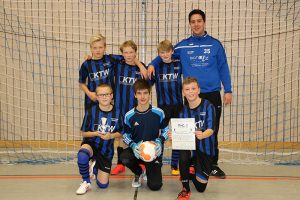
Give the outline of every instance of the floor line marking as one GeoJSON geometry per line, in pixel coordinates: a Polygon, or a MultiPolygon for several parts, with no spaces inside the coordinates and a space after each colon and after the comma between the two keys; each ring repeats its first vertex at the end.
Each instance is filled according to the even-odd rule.
{"type": "MultiPolygon", "coordinates": [[[[82,177],[78,175],[0,175],[0,179],[78,179],[82,177]]],[[[226,179],[221,179],[214,177],[210,177],[209,180],[224,180],[222,181],[229,180],[268,180],[273,181],[280,180],[284,180],[299,181],[300,177],[281,177],[263,176],[227,176],[226,179]]],[[[132,175],[120,175],[118,176],[110,176],[110,179],[132,179],[132,175]]],[[[177,179],[179,182],[179,176],[171,176],[167,175],[162,177],[164,178],[162,179],[177,179]]]]}

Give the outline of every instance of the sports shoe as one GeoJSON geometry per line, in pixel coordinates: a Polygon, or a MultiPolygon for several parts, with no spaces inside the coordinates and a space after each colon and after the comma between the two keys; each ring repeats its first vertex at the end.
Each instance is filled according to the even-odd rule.
{"type": "Polygon", "coordinates": [[[222,179],[225,179],[226,175],[225,175],[224,171],[221,170],[218,166],[214,166],[212,170],[210,175],[213,176],[215,176],[222,179]]]}
{"type": "Polygon", "coordinates": [[[191,195],[191,194],[190,190],[188,193],[184,187],[178,195],[177,200],[189,200],[191,195]]]}
{"type": "Polygon", "coordinates": [[[132,186],[133,188],[137,188],[141,186],[141,181],[143,174],[139,175],[135,175],[133,181],[132,182],[132,186]]]}
{"type": "Polygon", "coordinates": [[[92,189],[91,184],[92,183],[88,183],[85,181],[81,183],[79,188],[76,190],[76,194],[80,195],[83,194],[84,194],[88,191],[92,189]]]}
{"type": "Polygon", "coordinates": [[[171,174],[175,176],[178,176],[180,173],[179,169],[177,168],[171,168],[171,174]]]}
{"type": "Polygon", "coordinates": [[[112,175],[116,175],[120,173],[125,172],[125,166],[121,164],[117,164],[113,170],[111,172],[112,175]]]}
{"type": "Polygon", "coordinates": [[[96,163],[96,160],[93,160],[89,168],[89,175],[91,179],[95,180],[96,179],[96,175],[94,173],[94,167],[96,163]]]}
{"type": "Polygon", "coordinates": [[[195,170],[194,166],[190,166],[189,169],[189,173],[191,174],[195,174],[195,170]]]}
{"type": "Polygon", "coordinates": [[[143,181],[146,182],[147,182],[147,176],[145,167],[144,165],[143,174],[142,172],[143,181]]]}
{"type": "Polygon", "coordinates": [[[142,171],[145,171],[145,165],[143,164],[139,164],[139,165],[142,169],[142,171]]]}

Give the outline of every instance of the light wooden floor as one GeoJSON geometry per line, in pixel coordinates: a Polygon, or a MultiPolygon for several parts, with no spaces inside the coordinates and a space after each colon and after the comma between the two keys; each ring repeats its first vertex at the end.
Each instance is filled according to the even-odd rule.
{"type": "MultiPolygon", "coordinates": [[[[50,200],[87,199],[130,200],[134,199],[143,200],[175,200],[181,187],[178,177],[170,176],[169,167],[165,164],[163,168],[164,178],[164,184],[161,191],[154,192],[149,190],[145,184],[136,191],[131,185],[132,176],[129,170],[120,176],[111,176],[109,189],[104,190],[97,188],[93,181],[93,190],[84,195],[76,195],[75,191],[78,187],[81,181],[78,175],[78,170],[75,164],[28,165],[18,165],[0,165],[0,178],[1,200],[32,200],[36,199],[50,200]]],[[[225,180],[217,179],[212,177],[209,181],[209,185],[204,193],[197,193],[191,182],[192,195],[191,200],[201,199],[206,200],[272,200],[300,199],[300,166],[281,166],[259,165],[230,165],[222,162],[220,165],[228,175],[225,180]]]]}

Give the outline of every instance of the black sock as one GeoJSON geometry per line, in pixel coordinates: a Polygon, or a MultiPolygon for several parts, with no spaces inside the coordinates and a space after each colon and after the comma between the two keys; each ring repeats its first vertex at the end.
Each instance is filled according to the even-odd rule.
{"type": "Polygon", "coordinates": [[[123,166],[123,163],[121,161],[120,156],[124,149],[121,147],[117,147],[117,156],[118,160],[117,158],[117,164],[122,164],[123,166]]]}
{"type": "Polygon", "coordinates": [[[188,193],[190,191],[189,182],[189,180],[187,179],[183,179],[185,180],[181,180],[182,184],[182,185],[186,190],[188,193]]]}

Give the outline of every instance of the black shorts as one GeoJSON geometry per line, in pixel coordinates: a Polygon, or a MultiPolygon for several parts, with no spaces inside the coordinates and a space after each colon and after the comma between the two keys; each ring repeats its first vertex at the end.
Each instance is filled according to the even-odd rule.
{"type": "Polygon", "coordinates": [[[179,117],[179,113],[183,107],[183,105],[179,104],[177,105],[169,105],[159,106],[159,108],[160,108],[164,111],[165,117],[166,122],[169,123],[169,120],[172,118],[177,118],[179,117]]]}
{"type": "Polygon", "coordinates": [[[100,151],[95,147],[95,143],[94,141],[89,139],[90,138],[84,138],[84,139],[81,144],[81,147],[83,144],[87,144],[92,148],[93,152],[93,156],[92,158],[96,160],[96,165],[95,165],[97,169],[99,169],[104,172],[109,173],[110,173],[112,164],[112,159],[106,157],[100,153],[99,153],[100,151]]]}
{"type": "Polygon", "coordinates": [[[209,178],[209,176],[212,170],[212,165],[213,157],[205,154],[201,152],[199,150],[197,151],[193,151],[194,158],[193,156],[194,161],[195,169],[196,176],[203,180],[208,180],[209,178]]]}

